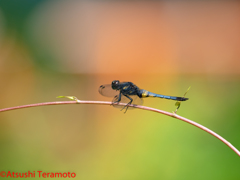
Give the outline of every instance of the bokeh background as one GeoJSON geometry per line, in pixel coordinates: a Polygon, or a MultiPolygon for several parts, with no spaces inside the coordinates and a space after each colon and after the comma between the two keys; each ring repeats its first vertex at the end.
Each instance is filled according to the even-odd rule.
{"type": "MultiPolygon", "coordinates": [[[[190,100],[181,104],[178,114],[195,121],[218,133],[240,149],[240,113],[239,109],[240,91],[240,1],[174,1],[90,0],[86,1],[42,0],[0,0],[0,108],[42,102],[57,101],[56,97],[62,95],[72,95],[81,100],[112,100],[98,94],[98,87],[102,84],[111,83],[112,80],[131,81],[140,87],[159,94],[182,96],[191,84],[191,88],[187,95],[190,100]]],[[[74,179],[95,180],[151,180],[162,179],[167,180],[240,179],[240,159],[233,151],[216,138],[197,128],[181,121],[156,113],[140,110],[129,110],[126,114],[110,106],[92,105],[61,105],[22,109],[0,113],[0,170],[20,172],[34,171],[55,172],[75,172],[78,176],[74,179]]],[[[172,112],[175,108],[174,101],[153,98],[144,100],[144,105],[172,112]]]]}

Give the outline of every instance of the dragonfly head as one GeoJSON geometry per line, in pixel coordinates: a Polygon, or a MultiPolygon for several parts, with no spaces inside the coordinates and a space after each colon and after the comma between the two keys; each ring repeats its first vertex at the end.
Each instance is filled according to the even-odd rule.
{"type": "Polygon", "coordinates": [[[119,80],[116,80],[112,81],[112,89],[118,89],[120,83],[119,80]]]}

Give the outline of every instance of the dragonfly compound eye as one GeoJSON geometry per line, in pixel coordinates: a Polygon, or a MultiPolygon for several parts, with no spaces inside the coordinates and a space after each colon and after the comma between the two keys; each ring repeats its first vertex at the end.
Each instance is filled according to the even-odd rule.
{"type": "Polygon", "coordinates": [[[114,80],[113,82],[112,80],[112,89],[117,89],[119,84],[119,81],[118,80],[114,80]]]}

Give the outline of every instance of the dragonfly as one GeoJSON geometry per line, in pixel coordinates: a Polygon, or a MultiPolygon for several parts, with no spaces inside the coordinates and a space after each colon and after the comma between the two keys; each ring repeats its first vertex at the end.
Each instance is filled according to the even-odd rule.
{"type": "Polygon", "coordinates": [[[108,97],[113,97],[113,98],[112,102],[114,106],[118,107],[117,104],[121,102],[122,103],[126,103],[126,104],[122,109],[126,108],[126,112],[131,104],[135,105],[135,101],[136,102],[138,102],[136,104],[141,105],[143,101],[142,102],[142,98],[151,97],[156,97],[161,98],[178,101],[184,101],[188,100],[188,98],[182,97],[170,96],[153,93],[143,89],[141,89],[137,86],[131,82],[120,82],[119,80],[115,80],[110,84],[101,85],[98,90],[101,95],[108,97]]]}

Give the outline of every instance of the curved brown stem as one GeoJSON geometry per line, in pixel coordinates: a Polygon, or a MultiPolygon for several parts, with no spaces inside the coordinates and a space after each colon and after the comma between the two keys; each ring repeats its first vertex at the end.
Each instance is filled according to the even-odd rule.
{"type": "MultiPolygon", "coordinates": [[[[180,116],[174,113],[172,113],[157,109],[144,106],[136,105],[128,105],[128,106],[151,111],[156,112],[170,116],[174,118],[178,119],[195,126],[201,129],[217,138],[224,143],[230,148],[239,156],[240,156],[240,151],[235,148],[232,144],[222,137],[213,131],[209,129],[204,126],[186,118],[180,116]]],[[[73,104],[95,104],[108,105],[112,105],[112,102],[100,101],[85,101],[77,100],[75,101],[64,101],[48,102],[32,104],[19,106],[12,107],[8,108],[0,109],[0,112],[8,111],[13,110],[25,108],[41,106],[54,105],[73,104]]],[[[126,104],[124,103],[119,103],[118,105],[122,106],[126,106],[126,104]]]]}

